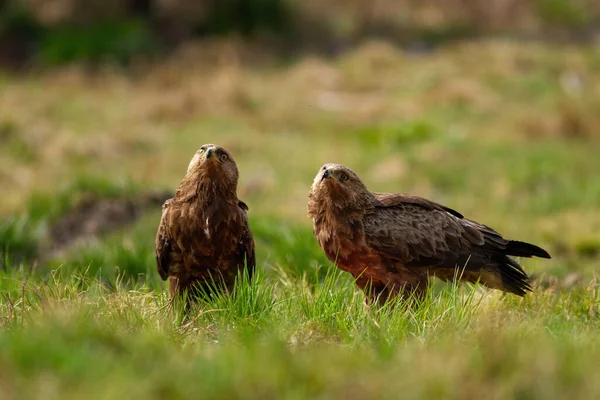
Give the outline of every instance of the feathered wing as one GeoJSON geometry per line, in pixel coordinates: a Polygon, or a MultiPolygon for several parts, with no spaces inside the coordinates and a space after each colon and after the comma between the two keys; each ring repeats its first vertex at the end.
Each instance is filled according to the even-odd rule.
{"type": "Polygon", "coordinates": [[[171,253],[174,244],[169,233],[169,221],[170,205],[173,199],[166,200],[162,207],[162,214],[155,240],[156,256],[157,269],[160,276],[164,281],[169,277],[169,270],[171,259],[171,253]]]}
{"type": "MultiPolygon", "coordinates": [[[[402,261],[407,266],[424,266],[438,265],[449,259],[457,259],[461,251],[467,249],[469,244],[464,236],[465,230],[461,225],[458,218],[441,208],[435,207],[433,203],[415,201],[415,197],[397,196],[392,203],[390,195],[386,195],[385,202],[376,204],[374,211],[366,216],[363,222],[367,244],[374,249],[388,257],[402,261]]],[[[481,242],[480,237],[474,237],[475,242],[481,242]]]]}
{"type": "MultiPolygon", "coordinates": [[[[248,278],[251,279],[256,265],[255,254],[255,246],[253,236],[249,226],[248,220],[246,215],[244,219],[244,224],[242,236],[240,241],[241,253],[243,256],[248,273],[248,278]]],[[[248,206],[244,202],[240,201],[239,206],[243,211],[245,215],[248,210],[248,206]]]]}
{"type": "Polygon", "coordinates": [[[248,278],[251,279],[253,275],[254,270],[256,266],[255,253],[255,246],[252,234],[248,226],[243,236],[241,242],[242,249],[245,261],[246,268],[248,273],[248,278]]]}
{"type": "Polygon", "coordinates": [[[433,273],[443,279],[451,279],[457,267],[464,268],[463,279],[470,281],[480,280],[488,286],[521,295],[530,289],[527,276],[519,264],[507,255],[516,255],[526,257],[535,256],[549,258],[548,253],[536,246],[526,243],[506,240],[497,232],[486,226],[465,218],[458,212],[428,200],[414,196],[395,194],[376,194],[377,201],[373,212],[367,215],[364,221],[365,236],[368,245],[388,258],[396,260],[408,267],[421,268],[426,267],[433,273]]]}
{"type": "Polygon", "coordinates": [[[389,207],[400,206],[408,204],[419,206],[427,210],[441,210],[446,212],[459,218],[464,218],[462,214],[457,211],[427,199],[417,196],[407,194],[389,193],[373,193],[377,201],[376,207],[389,207]]]}

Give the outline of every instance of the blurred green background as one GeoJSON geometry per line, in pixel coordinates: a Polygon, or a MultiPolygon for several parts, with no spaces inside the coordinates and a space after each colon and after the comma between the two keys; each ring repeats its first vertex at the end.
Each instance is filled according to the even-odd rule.
{"type": "Polygon", "coordinates": [[[230,148],[241,168],[240,195],[250,206],[261,258],[266,264],[281,264],[310,273],[312,264],[325,262],[311,236],[305,209],[307,189],[321,163],[342,161],[358,171],[372,190],[410,192],[436,200],[493,226],[510,237],[540,243],[556,257],[539,272],[576,279],[591,276],[600,248],[600,185],[596,153],[600,135],[599,36],[600,6],[593,2],[560,0],[500,1],[331,1],[238,0],[216,1],[152,0],[111,1],[55,0],[12,0],[2,2],[0,14],[0,144],[0,185],[6,189],[0,203],[2,250],[1,264],[6,268],[29,264],[42,272],[58,265],[115,276],[113,270],[135,279],[153,277],[152,239],[161,202],[173,193],[195,149],[209,141],[230,148]]]}
{"type": "Polygon", "coordinates": [[[268,51],[289,57],[296,57],[299,50],[337,54],[368,38],[383,38],[416,50],[426,50],[434,46],[458,39],[473,38],[498,34],[518,38],[553,40],[571,40],[592,42],[597,39],[600,20],[600,4],[588,0],[498,0],[491,2],[480,0],[377,0],[373,1],[359,0],[346,1],[332,0],[221,0],[3,0],[0,4],[0,60],[11,65],[30,61],[42,65],[56,65],[76,61],[129,63],[142,56],[160,58],[174,48],[193,39],[236,34],[268,44],[268,51]]]}

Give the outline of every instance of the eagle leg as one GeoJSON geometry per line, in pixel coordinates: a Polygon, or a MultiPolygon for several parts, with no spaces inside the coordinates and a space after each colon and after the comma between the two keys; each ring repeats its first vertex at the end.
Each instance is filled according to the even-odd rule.
{"type": "Polygon", "coordinates": [[[424,300],[426,293],[428,281],[425,279],[415,283],[411,283],[397,284],[393,283],[385,284],[384,282],[374,280],[367,278],[361,277],[356,280],[357,285],[366,295],[365,301],[367,305],[376,305],[380,307],[390,300],[400,296],[403,301],[414,299],[418,304],[424,300]]]}

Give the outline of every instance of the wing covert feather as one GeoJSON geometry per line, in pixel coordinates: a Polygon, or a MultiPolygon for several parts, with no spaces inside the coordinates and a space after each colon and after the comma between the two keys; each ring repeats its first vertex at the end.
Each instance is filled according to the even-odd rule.
{"type": "Polygon", "coordinates": [[[243,221],[244,226],[240,242],[241,247],[242,255],[245,260],[246,267],[248,271],[248,277],[251,278],[256,265],[255,256],[255,245],[252,233],[249,224],[247,216],[248,207],[243,201],[239,201],[238,205],[242,211],[244,215],[243,221]]]}
{"type": "Polygon", "coordinates": [[[390,257],[401,260],[408,265],[435,265],[451,259],[457,259],[461,253],[467,251],[472,244],[482,244],[484,240],[480,232],[475,228],[471,228],[463,220],[447,209],[434,203],[421,203],[410,198],[407,202],[396,201],[376,207],[373,213],[367,215],[364,221],[364,227],[367,244],[376,250],[390,257]]]}
{"type": "Polygon", "coordinates": [[[167,199],[162,207],[162,214],[155,240],[157,269],[160,276],[164,281],[168,278],[170,261],[170,256],[173,244],[172,240],[169,233],[169,222],[170,204],[173,199],[167,199]]]}
{"type": "Polygon", "coordinates": [[[396,193],[373,193],[378,202],[377,207],[386,207],[403,206],[409,204],[416,205],[428,210],[438,210],[445,211],[456,217],[461,219],[465,217],[462,214],[455,210],[430,200],[417,196],[408,194],[396,193]]]}
{"type": "Polygon", "coordinates": [[[246,232],[242,239],[242,243],[243,249],[245,255],[246,267],[248,271],[249,277],[251,278],[256,265],[255,254],[255,246],[252,234],[249,228],[247,228],[246,232]]]}

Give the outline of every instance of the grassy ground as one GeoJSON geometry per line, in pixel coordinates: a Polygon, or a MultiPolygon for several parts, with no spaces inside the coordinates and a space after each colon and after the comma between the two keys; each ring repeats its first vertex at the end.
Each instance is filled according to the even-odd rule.
{"type": "Polygon", "coordinates": [[[0,392],[7,398],[114,398],[140,396],[151,398],[215,397],[220,398],[398,398],[592,398],[600,395],[599,377],[600,288],[595,275],[600,256],[600,133],[600,57],[593,49],[496,42],[472,42],[448,47],[429,54],[409,54],[380,43],[368,44],[335,60],[306,57],[289,64],[250,65],[234,44],[193,46],[156,66],[121,72],[108,70],[91,74],[79,68],[22,76],[0,75],[0,186],[4,188],[0,210],[5,216],[0,228],[4,271],[0,280],[0,392]],[[370,311],[347,275],[338,273],[325,259],[313,238],[305,207],[308,188],[319,167],[326,162],[343,162],[358,172],[372,190],[409,192],[434,199],[493,227],[509,237],[539,244],[553,254],[553,260],[523,260],[524,268],[536,276],[536,292],[522,299],[470,286],[434,285],[424,305],[370,311]],[[258,277],[254,283],[241,282],[234,296],[202,304],[190,322],[169,306],[165,286],[154,271],[153,242],[160,211],[159,205],[116,232],[83,240],[58,252],[52,250],[53,226],[69,209],[90,196],[121,199],[152,189],[174,190],[196,148],[207,141],[227,146],[241,169],[240,197],[250,205],[251,224],[257,241],[258,277]]]}

